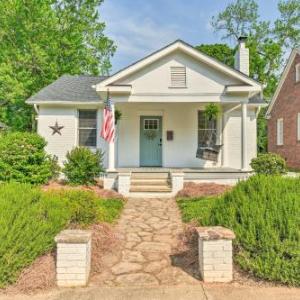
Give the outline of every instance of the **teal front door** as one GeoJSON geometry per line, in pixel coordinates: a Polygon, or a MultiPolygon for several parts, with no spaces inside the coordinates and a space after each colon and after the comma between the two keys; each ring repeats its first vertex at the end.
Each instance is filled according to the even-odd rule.
{"type": "Polygon", "coordinates": [[[141,116],[140,119],[140,166],[157,167],[162,166],[162,117],[154,116],[141,116]]]}

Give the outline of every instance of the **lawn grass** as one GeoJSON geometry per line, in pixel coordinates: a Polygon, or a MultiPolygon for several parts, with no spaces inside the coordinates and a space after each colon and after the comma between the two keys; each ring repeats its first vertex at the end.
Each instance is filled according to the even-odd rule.
{"type": "Polygon", "coordinates": [[[54,238],[61,230],[73,224],[79,225],[83,227],[99,222],[114,222],[119,215],[123,205],[122,201],[114,199],[101,199],[97,197],[95,193],[88,191],[72,190],[62,191],[50,191],[44,192],[39,188],[26,184],[10,183],[0,184],[0,289],[16,281],[22,269],[29,265],[39,256],[53,249],[55,245],[54,238]]]}
{"type": "Polygon", "coordinates": [[[185,199],[177,200],[184,222],[196,221],[198,225],[220,225],[232,229],[236,235],[234,242],[235,250],[234,260],[241,268],[259,278],[300,287],[300,179],[277,176],[253,176],[246,181],[240,182],[230,191],[218,198],[202,198],[189,200],[185,199]]]}

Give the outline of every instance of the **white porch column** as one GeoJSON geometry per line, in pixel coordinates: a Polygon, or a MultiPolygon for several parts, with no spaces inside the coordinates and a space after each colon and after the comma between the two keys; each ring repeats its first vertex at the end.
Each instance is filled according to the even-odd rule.
{"type": "Polygon", "coordinates": [[[247,118],[247,103],[242,102],[244,103],[241,104],[242,108],[242,170],[246,170],[248,169],[247,160],[247,124],[246,126],[247,118]]]}
{"type": "MultiPolygon", "coordinates": [[[[115,138],[114,141],[110,142],[108,146],[108,170],[106,171],[114,171],[115,169],[115,138]]],[[[113,117],[113,121],[115,124],[115,106],[113,102],[111,104],[111,108],[113,117]]],[[[116,127],[115,129],[115,135],[116,133],[116,127]]]]}

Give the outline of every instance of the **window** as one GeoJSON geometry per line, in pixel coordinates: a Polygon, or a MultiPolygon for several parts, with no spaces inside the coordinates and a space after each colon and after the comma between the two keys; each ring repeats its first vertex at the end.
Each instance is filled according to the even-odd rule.
{"type": "Polygon", "coordinates": [[[283,119],[281,118],[282,119],[277,119],[277,145],[283,145],[283,119]]]}
{"type": "Polygon", "coordinates": [[[298,64],[297,64],[295,68],[296,68],[296,82],[300,82],[300,63],[298,64]]]}
{"type": "Polygon", "coordinates": [[[144,122],[144,130],[159,130],[159,119],[145,119],[144,122]]]}
{"type": "Polygon", "coordinates": [[[205,117],[204,112],[205,111],[198,111],[198,147],[201,147],[212,146],[216,145],[217,137],[217,120],[208,121],[205,117]]]}
{"type": "Polygon", "coordinates": [[[175,67],[171,67],[171,87],[180,88],[185,88],[186,86],[186,68],[183,66],[179,66],[175,67]]]}
{"type": "Polygon", "coordinates": [[[300,113],[298,113],[297,116],[297,141],[300,141],[300,113]]]}
{"type": "Polygon", "coordinates": [[[95,110],[79,110],[79,114],[78,112],[79,118],[79,145],[82,146],[92,147],[96,147],[96,143],[97,119],[97,111],[95,110]]]}

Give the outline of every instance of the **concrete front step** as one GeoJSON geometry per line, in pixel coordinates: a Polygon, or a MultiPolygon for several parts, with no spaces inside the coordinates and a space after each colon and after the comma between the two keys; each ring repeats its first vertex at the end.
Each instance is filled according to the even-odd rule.
{"type": "Polygon", "coordinates": [[[171,187],[167,186],[149,185],[145,185],[141,186],[131,186],[130,188],[130,192],[159,192],[157,193],[166,192],[170,192],[172,191],[171,187]]]}
{"type": "Polygon", "coordinates": [[[142,179],[138,178],[140,179],[131,179],[131,186],[143,186],[148,185],[165,186],[169,186],[169,180],[167,179],[142,179]]]}
{"type": "Polygon", "coordinates": [[[169,177],[169,173],[167,172],[159,172],[153,173],[147,172],[132,172],[131,175],[131,179],[168,179],[169,177]]]}

